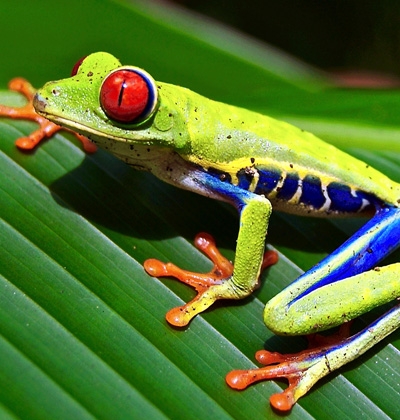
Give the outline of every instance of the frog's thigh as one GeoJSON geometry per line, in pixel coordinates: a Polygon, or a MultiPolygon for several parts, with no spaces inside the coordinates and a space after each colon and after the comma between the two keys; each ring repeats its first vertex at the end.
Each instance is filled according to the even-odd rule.
{"type": "Polygon", "coordinates": [[[290,301],[287,291],[283,291],[266,304],[264,314],[264,321],[271,330],[278,334],[299,335],[312,333],[333,327],[355,318],[377,307],[400,297],[400,262],[387,266],[378,268],[314,289],[309,292],[305,291],[302,295],[290,301]]]}

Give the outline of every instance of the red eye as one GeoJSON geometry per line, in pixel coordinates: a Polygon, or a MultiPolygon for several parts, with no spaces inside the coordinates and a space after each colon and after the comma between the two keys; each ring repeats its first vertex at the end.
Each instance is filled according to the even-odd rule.
{"type": "Polygon", "coordinates": [[[71,72],[71,76],[75,76],[77,73],[79,68],[83,61],[87,56],[85,56],[81,58],[74,66],[71,72]]]}
{"type": "Polygon", "coordinates": [[[110,73],[103,82],[100,92],[100,102],[103,109],[109,118],[122,123],[132,123],[137,122],[146,118],[154,111],[157,101],[156,96],[156,88],[154,80],[148,74],[142,70],[137,68],[121,68],[110,73]]]}

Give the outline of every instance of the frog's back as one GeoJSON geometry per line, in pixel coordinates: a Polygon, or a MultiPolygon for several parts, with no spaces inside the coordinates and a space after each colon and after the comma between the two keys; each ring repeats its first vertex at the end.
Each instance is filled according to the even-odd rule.
{"type": "Polygon", "coordinates": [[[268,197],[278,209],[297,214],[324,214],[329,213],[342,215],[366,212],[385,204],[399,206],[400,196],[400,186],[372,167],[324,142],[313,135],[289,124],[254,112],[220,103],[211,100],[203,111],[199,106],[195,112],[203,117],[198,124],[192,127],[191,155],[187,158],[226,182],[230,182],[243,188],[268,197]]]}

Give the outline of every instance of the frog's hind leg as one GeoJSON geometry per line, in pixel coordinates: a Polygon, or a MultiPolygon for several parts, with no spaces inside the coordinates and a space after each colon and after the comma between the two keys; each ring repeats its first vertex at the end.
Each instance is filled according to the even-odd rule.
{"type": "Polygon", "coordinates": [[[299,398],[306,394],[317,381],[335,370],[357,358],[398,328],[400,324],[400,305],[396,305],[384,315],[364,329],[351,337],[345,338],[339,343],[312,348],[295,354],[283,354],[262,350],[256,353],[257,362],[266,366],[256,369],[231,371],[226,378],[227,384],[234,389],[241,390],[258,381],[281,378],[288,379],[289,385],[283,392],[275,394],[270,397],[270,404],[279,411],[289,411],[299,398]]]}
{"type": "MultiPolygon", "coordinates": [[[[378,268],[376,264],[400,245],[400,209],[393,207],[387,207],[382,209],[363,227],[336,251],[302,276],[265,305],[264,321],[273,332],[283,335],[300,335],[318,332],[344,323],[378,306],[400,298],[400,263],[378,268]]],[[[318,347],[312,348],[296,354],[283,355],[266,351],[257,352],[256,359],[267,367],[243,371],[234,371],[227,375],[227,384],[236,389],[243,389],[254,382],[267,379],[280,378],[288,378],[289,386],[284,392],[272,396],[270,402],[276,409],[287,410],[320,379],[332,371],[357,358],[400,326],[400,306],[396,305],[372,324],[360,332],[350,337],[336,336],[336,340],[324,343],[318,347]]]]}

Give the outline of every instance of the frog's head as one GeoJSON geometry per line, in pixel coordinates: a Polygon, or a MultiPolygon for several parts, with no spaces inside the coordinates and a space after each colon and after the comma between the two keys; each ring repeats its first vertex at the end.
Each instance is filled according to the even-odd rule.
{"type": "Polygon", "coordinates": [[[158,144],[164,146],[179,147],[171,133],[173,125],[179,124],[181,109],[172,110],[168,98],[162,103],[159,93],[163,84],[155,82],[153,78],[145,71],[137,67],[124,66],[113,56],[107,53],[99,52],[90,55],[79,61],[74,67],[70,78],[47,83],[43,88],[38,91],[34,99],[34,106],[37,112],[55,123],[81,133],[100,145],[104,139],[128,143],[158,144]]]}

